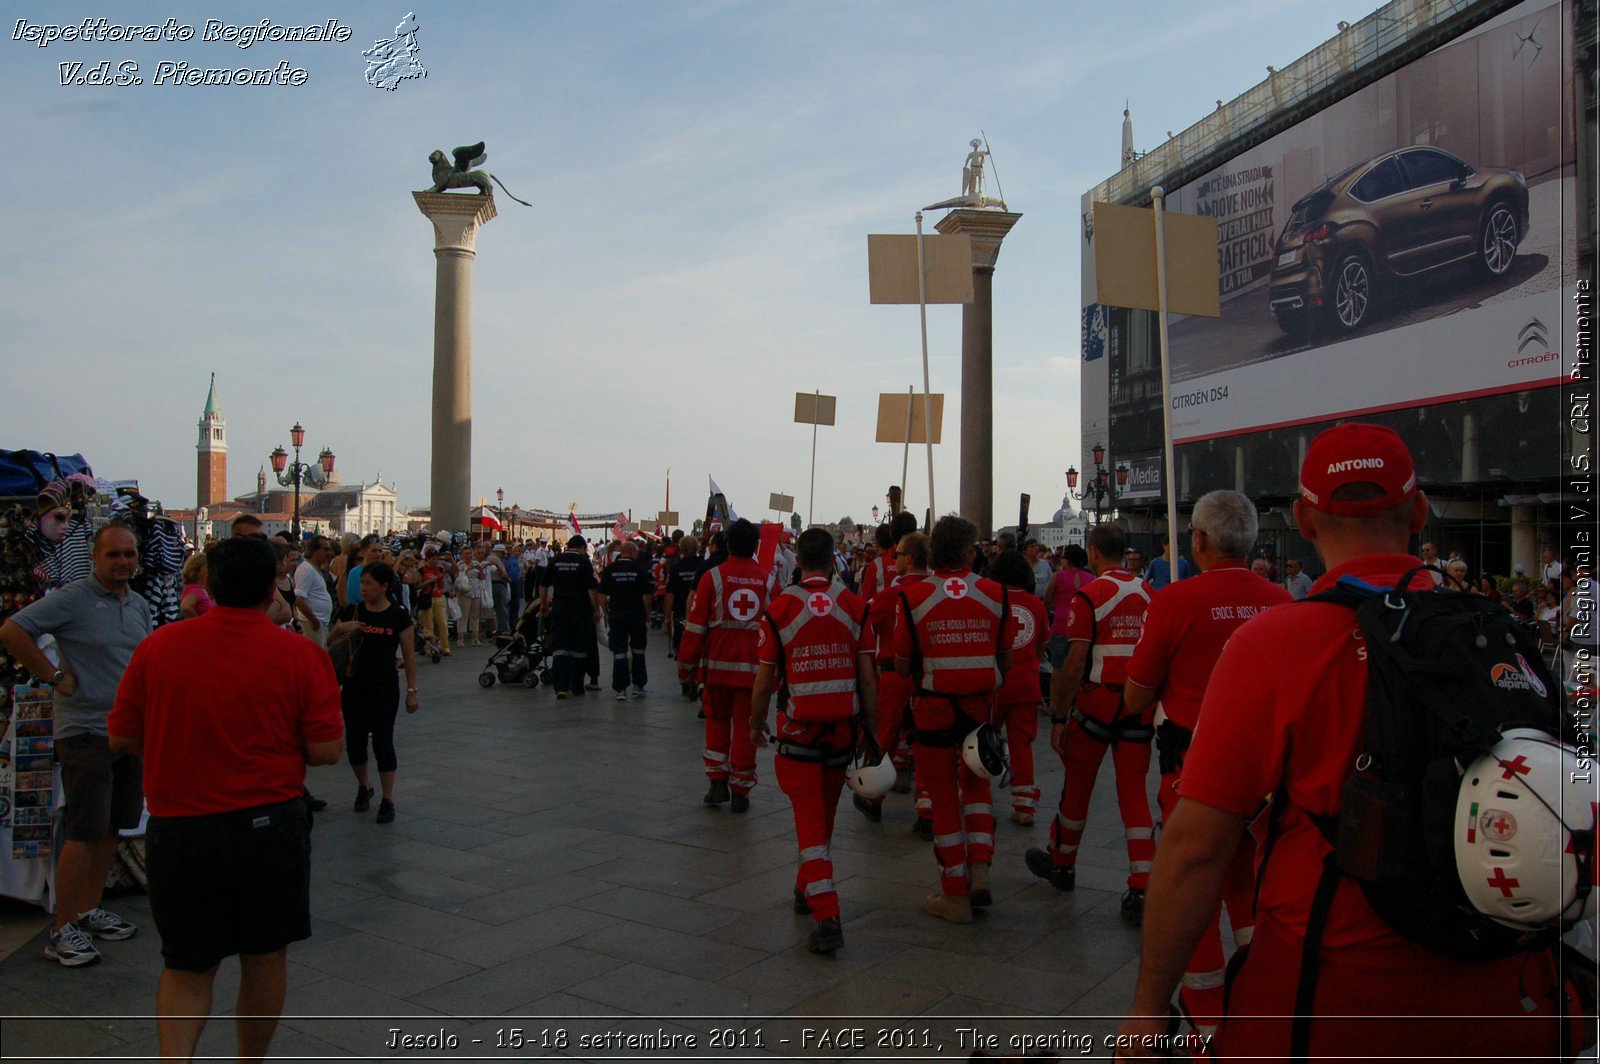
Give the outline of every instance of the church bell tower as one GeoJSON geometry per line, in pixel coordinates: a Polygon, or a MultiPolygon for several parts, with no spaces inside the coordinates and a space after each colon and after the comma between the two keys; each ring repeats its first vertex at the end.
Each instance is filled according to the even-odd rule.
{"type": "Polygon", "coordinates": [[[212,507],[227,499],[226,469],[227,463],[226,424],[218,409],[215,387],[215,374],[213,373],[206,403],[199,425],[197,449],[197,507],[212,507]]]}

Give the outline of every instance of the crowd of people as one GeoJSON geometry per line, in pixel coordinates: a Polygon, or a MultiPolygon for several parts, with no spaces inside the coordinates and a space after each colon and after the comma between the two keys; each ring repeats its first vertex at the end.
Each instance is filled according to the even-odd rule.
{"type": "MultiPolygon", "coordinates": [[[[792,807],[797,855],[793,909],[810,917],[809,948],[830,954],[846,944],[831,841],[844,789],[868,822],[882,824],[889,793],[910,794],[911,831],[930,842],[938,887],[921,905],[932,918],[963,925],[997,904],[991,868],[1007,859],[1061,891],[1073,891],[1096,778],[1109,755],[1129,867],[1119,912],[1144,932],[1143,964],[1123,1051],[1134,1056],[1174,1045],[1174,1001],[1197,1045],[1230,1055],[1349,1054],[1413,1044],[1499,1056],[1561,1046],[1564,983],[1548,948],[1466,965],[1400,936],[1336,867],[1325,822],[1338,816],[1363,739],[1368,655],[1353,613],[1333,592],[1468,586],[1491,612],[1537,631],[1553,656],[1500,685],[1542,692],[1552,676],[1593,678],[1595,590],[1587,571],[1544,558],[1543,582],[1472,580],[1464,560],[1408,552],[1429,511],[1400,438],[1376,426],[1346,425],[1320,435],[1307,452],[1295,519],[1324,569],[1314,580],[1298,561],[1257,556],[1258,515],[1246,495],[1215,490],[1196,501],[1175,576],[1164,553],[1147,561],[1111,521],[1058,551],[1003,535],[982,543],[972,522],[949,514],[925,531],[899,510],[856,550],[817,527],[800,533],[729,519],[662,541],[465,543],[448,536],[267,538],[251,516],[184,566],[183,620],[151,633],[143,599],[128,587],[138,551],[130,529],[107,524],[93,538],[93,574],[21,611],[0,627],[0,642],[55,693],[68,837],[57,864],[57,915],[45,955],[71,968],[99,960],[96,942],[126,939],[138,929],[100,904],[115,838],[148,804],[150,901],[166,964],[157,998],[163,1054],[192,1055],[222,959],[241,957],[240,1054],[263,1053],[283,1002],[286,946],[309,936],[309,829],[318,802],[304,788],[306,766],[347,761],[356,784],[352,810],[395,821],[398,711],[419,711],[418,660],[530,633],[550,662],[556,701],[600,690],[602,642],[612,655],[610,686],[618,702],[645,697],[649,632],[663,630],[681,695],[700,704],[707,806],[745,814],[758,788],[758,750],[771,747],[777,787],[792,807]],[[995,851],[995,801],[1008,789],[1013,823],[1032,826],[1044,800],[1034,768],[1042,716],[1065,778],[1041,845],[1010,856],[995,851]],[[63,660],[50,661],[35,640],[53,635],[63,660]],[[1161,778],[1153,811],[1147,789],[1153,755],[1161,778]],[[1327,1016],[1311,1026],[1259,1017],[1327,1016]]],[[[1593,862],[1593,811],[1557,826],[1575,859],[1593,862]]],[[[1549,921],[1593,913],[1587,883],[1549,921]]]]}

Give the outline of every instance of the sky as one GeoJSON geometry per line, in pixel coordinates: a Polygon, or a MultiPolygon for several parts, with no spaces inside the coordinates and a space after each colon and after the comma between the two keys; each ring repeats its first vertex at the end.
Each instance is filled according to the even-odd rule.
{"type": "MultiPolygon", "coordinates": [[[[427,505],[434,276],[431,227],[408,195],[429,185],[428,152],[485,140],[489,169],[532,208],[498,196],[498,215],[479,235],[473,290],[474,497],[535,507],[654,516],[667,499],[688,518],[703,507],[709,474],[743,515],[764,516],[768,492],[788,492],[807,511],[812,433],[791,421],[796,390],[838,395],[838,424],[818,432],[815,519],[865,518],[900,474],[901,447],[873,442],[877,395],[922,383],[917,307],[868,304],[866,234],[913,232],[916,209],[958,195],[968,140],[985,133],[993,153],[989,181],[1022,216],[1000,251],[993,296],[995,523],[1013,520],[1020,492],[1032,494],[1035,519],[1055,510],[1078,454],[1079,196],[1117,170],[1123,105],[1131,104],[1137,148],[1148,149],[1323,41],[1369,9],[1298,0],[1273,5],[1269,22],[1258,3],[938,3],[642,2],[438,4],[415,9],[424,77],[386,91],[366,84],[362,50],[393,34],[406,5],[7,3],[0,48],[0,128],[17,156],[12,193],[0,200],[1,446],[83,454],[102,478],[138,478],[146,495],[176,508],[194,505],[196,428],[212,371],[228,432],[230,494],[253,489],[257,469],[298,419],[311,454],[331,446],[344,482],[383,478],[409,507],[427,505]],[[191,41],[36,43],[17,39],[18,23],[68,24],[94,19],[194,26],[191,41]],[[267,17],[284,26],[337,20],[353,32],[347,43],[203,42],[207,19],[249,24],[267,17]],[[273,67],[282,60],[307,72],[301,86],[155,85],[157,65],[273,67]],[[62,85],[61,63],[137,62],[141,86],[62,85]]],[[[947,393],[945,443],[934,449],[939,510],[957,503],[961,309],[928,308],[931,388],[947,393]]],[[[914,452],[906,502],[926,506],[925,457],[914,452]]]]}

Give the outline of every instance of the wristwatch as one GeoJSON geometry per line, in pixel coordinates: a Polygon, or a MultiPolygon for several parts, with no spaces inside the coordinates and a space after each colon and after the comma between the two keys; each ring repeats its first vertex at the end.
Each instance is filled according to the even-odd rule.
{"type": "Polygon", "coordinates": [[[406,689],[408,694],[413,694],[418,693],[418,688],[414,687],[410,687],[406,689]]]}
{"type": "Polygon", "coordinates": [[[48,682],[53,687],[62,684],[66,678],[64,671],[58,668],[53,674],[48,682]]]}
{"type": "Polygon", "coordinates": [[[1063,725],[1068,723],[1070,719],[1070,715],[1058,717],[1054,715],[1051,715],[1050,720],[1053,725],[1063,725]]]}

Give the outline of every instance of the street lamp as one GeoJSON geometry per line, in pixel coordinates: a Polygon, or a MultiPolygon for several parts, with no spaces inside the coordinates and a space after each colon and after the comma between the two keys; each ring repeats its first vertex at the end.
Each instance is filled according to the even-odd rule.
{"type": "Polygon", "coordinates": [[[1094,504],[1096,525],[1102,521],[1102,510],[1108,499],[1113,503],[1127,483],[1129,473],[1126,465],[1118,465],[1115,470],[1116,490],[1110,487],[1111,471],[1104,466],[1105,450],[1103,445],[1097,443],[1092,449],[1092,455],[1095,465],[1095,473],[1082,492],[1075,491],[1080,475],[1076,467],[1070,467],[1066,472],[1069,496],[1081,502],[1092,498],[1094,504]]]}
{"type": "Polygon", "coordinates": [[[288,454],[280,444],[270,453],[270,461],[275,477],[280,485],[294,488],[292,523],[292,536],[297,545],[300,540],[300,491],[302,483],[319,490],[326,487],[334,471],[335,455],[328,447],[323,448],[315,465],[303,463],[299,457],[305,438],[305,430],[297,420],[289,432],[294,452],[293,463],[289,463],[288,454]]]}

